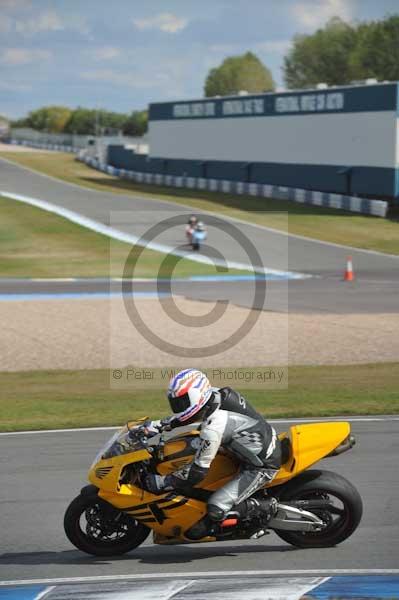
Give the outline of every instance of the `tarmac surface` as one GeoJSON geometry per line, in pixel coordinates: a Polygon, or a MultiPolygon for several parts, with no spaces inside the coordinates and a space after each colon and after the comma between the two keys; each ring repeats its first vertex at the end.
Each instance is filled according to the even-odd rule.
{"type": "MultiPolygon", "coordinates": [[[[253,285],[246,285],[241,281],[214,280],[202,281],[173,281],[172,294],[180,295],[189,299],[213,302],[219,300],[227,299],[235,305],[260,310],[303,313],[324,313],[349,314],[396,313],[399,308],[399,277],[390,279],[381,277],[377,279],[360,278],[353,282],[343,282],[342,278],[330,276],[303,280],[277,281],[267,281],[264,302],[259,303],[254,293],[253,285]]],[[[52,280],[37,281],[25,279],[0,279],[0,298],[17,295],[34,297],[43,295],[58,296],[72,294],[78,297],[89,297],[95,295],[117,294],[121,292],[121,283],[103,279],[84,279],[72,281],[52,280]]],[[[138,295],[163,295],[163,286],[159,289],[156,281],[138,281],[133,284],[132,291],[138,295]]]]}
{"type": "MultiPolygon", "coordinates": [[[[259,309],[287,310],[287,285],[289,309],[307,312],[319,311],[340,312],[392,312],[399,307],[399,257],[354,249],[291,235],[271,229],[223,217],[222,225],[210,225],[211,215],[204,214],[203,218],[209,224],[209,242],[227,260],[250,264],[247,253],[250,243],[256,248],[261,260],[261,265],[270,268],[314,275],[318,277],[304,280],[268,282],[267,304],[259,309]],[[348,254],[352,255],[357,280],[349,284],[341,282],[348,254]]],[[[50,202],[58,206],[69,209],[104,224],[113,226],[123,232],[148,238],[150,229],[159,221],[179,215],[187,215],[193,212],[190,208],[155,198],[150,200],[136,195],[114,194],[96,191],[68,184],[36,173],[4,160],[0,159],[1,193],[15,193],[50,202]]],[[[181,284],[181,293],[197,299],[216,299],[227,292],[232,301],[243,306],[252,306],[253,298],[241,283],[218,283],[212,284],[181,284]]],[[[160,231],[156,239],[159,243],[181,248],[181,225],[160,231]]],[[[203,254],[213,255],[213,248],[202,249],[203,254]]],[[[94,282],[86,284],[93,289],[100,284],[94,282]]],[[[257,260],[252,260],[253,266],[260,266],[257,260]]],[[[66,284],[71,290],[77,285],[66,284]]]]}
{"type": "MultiPolygon", "coordinates": [[[[352,420],[352,430],[358,441],[354,449],[337,457],[325,459],[318,467],[336,472],[351,480],[360,492],[364,502],[364,515],[358,530],[347,541],[334,548],[305,550],[292,547],[281,540],[273,533],[256,541],[235,541],[221,543],[165,547],[152,545],[149,537],[145,545],[118,559],[94,558],[75,550],[66,539],[62,526],[63,516],[68,504],[86,482],[87,470],[99,448],[111,435],[112,431],[94,430],[0,435],[0,524],[1,530],[0,581],[69,577],[132,575],[158,573],[207,572],[268,570],[296,573],[336,569],[395,569],[399,567],[399,525],[397,517],[397,501],[399,490],[397,459],[399,446],[399,417],[352,420]]],[[[279,421],[275,427],[281,432],[289,426],[279,421]]]]}
{"type": "MultiPolygon", "coordinates": [[[[334,573],[367,572],[399,568],[398,478],[399,418],[353,420],[352,429],[357,438],[357,447],[343,455],[323,461],[318,467],[339,473],[352,481],[364,500],[363,520],[354,535],[338,547],[320,550],[303,550],[289,546],[273,533],[258,540],[166,547],[153,545],[150,536],[142,547],[118,559],[103,559],[88,556],[74,549],[65,537],[62,524],[65,508],[86,482],[88,467],[99,448],[112,433],[104,430],[52,432],[0,435],[0,598],[113,598],[190,599],[204,597],[221,600],[278,598],[295,599],[303,596],[317,598],[337,597],[360,588],[367,597],[398,597],[398,578],[382,576],[341,582],[339,577],[323,577],[334,573]],[[21,582],[31,579],[36,585],[1,587],[2,582],[21,582]]],[[[260,254],[260,263],[252,261],[252,265],[313,275],[310,279],[267,282],[266,301],[256,309],[286,312],[356,314],[397,312],[399,305],[399,258],[311,240],[223,217],[224,222],[237,228],[237,235],[229,235],[228,227],[208,224],[210,244],[227,260],[248,263],[248,239],[260,254]],[[343,284],[342,275],[348,253],[353,257],[357,280],[343,284]]],[[[93,191],[42,176],[0,158],[0,188],[2,193],[15,193],[50,202],[130,234],[147,238],[150,228],[160,220],[192,212],[191,208],[157,199],[93,191]]],[[[42,281],[2,279],[0,283],[0,297],[74,294],[78,296],[119,293],[121,283],[104,280],[42,281]]],[[[194,299],[211,301],[227,298],[238,306],[253,307],[253,289],[241,281],[181,281],[173,283],[173,293],[194,299]]],[[[181,249],[181,226],[166,228],[155,241],[181,249]]],[[[134,282],[134,293],[156,294],[157,284],[153,282],[134,282]]],[[[281,422],[275,425],[280,432],[289,426],[281,422]]],[[[212,256],[213,249],[204,247],[202,253],[212,256]]],[[[204,213],[205,223],[212,218],[204,213]]]]}

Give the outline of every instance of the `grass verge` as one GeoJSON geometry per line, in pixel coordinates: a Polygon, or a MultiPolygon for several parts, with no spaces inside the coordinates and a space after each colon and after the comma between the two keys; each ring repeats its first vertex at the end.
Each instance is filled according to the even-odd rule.
{"type": "MultiPolygon", "coordinates": [[[[160,417],[167,414],[168,408],[164,389],[134,390],[120,390],[110,389],[109,382],[110,374],[108,370],[55,371],[0,372],[0,431],[8,431],[117,425],[140,416],[160,417]]],[[[350,414],[399,414],[399,363],[378,363],[362,365],[289,367],[289,388],[284,390],[239,389],[261,413],[270,418],[321,417],[350,414]]]]}
{"type": "MultiPolygon", "coordinates": [[[[97,277],[122,276],[124,264],[131,249],[130,261],[139,252],[139,248],[114,240],[73,223],[59,216],[45,211],[4,197],[0,197],[0,277],[33,277],[46,278],[69,277],[97,277]]],[[[169,275],[168,260],[164,264],[165,255],[159,252],[144,249],[137,261],[134,272],[135,277],[152,277],[169,275]],[[161,263],[163,267],[160,272],[161,263]]],[[[180,259],[173,271],[173,277],[185,277],[193,275],[212,275],[217,273],[215,266],[195,262],[188,259],[180,259]]],[[[242,271],[231,271],[231,273],[238,274],[242,271]]]]}
{"type": "Polygon", "coordinates": [[[379,218],[352,214],[347,212],[273,199],[261,199],[250,196],[236,196],[227,194],[197,191],[184,189],[171,191],[168,187],[137,184],[101,173],[75,160],[72,155],[63,153],[17,153],[12,151],[0,153],[3,157],[20,164],[68,182],[102,191],[117,193],[134,193],[149,199],[159,198],[190,206],[199,211],[204,210],[234,217],[285,231],[287,227],[287,212],[289,233],[305,236],[326,241],[394,254],[399,254],[398,222],[379,218]]]}

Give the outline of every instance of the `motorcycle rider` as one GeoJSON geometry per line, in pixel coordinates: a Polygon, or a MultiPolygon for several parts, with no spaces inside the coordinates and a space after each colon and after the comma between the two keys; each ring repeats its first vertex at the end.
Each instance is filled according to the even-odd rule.
{"type": "Polygon", "coordinates": [[[213,388],[205,374],[195,369],[187,369],[180,372],[170,380],[168,391],[168,399],[174,415],[162,421],[150,421],[145,424],[148,433],[156,434],[165,429],[169,430],[196,422],[201,422],[199,446],[192,463],[166,476],[151,474],[147,475],[145,483],[148,490],[156,494],[171,490],[186,492],[204,479],[220,447],[232,454],[240,463],[240,470],[238,475],[210,496],[207,506],[207,515],[191,528],[186,535],[192,539],[199,539],[211,534],[213,527],[224,520],[226,516],[232,509],[241,518],[247,518],[254,514],[262,516],[265,521],[269,520],[276,512],[277,501],[271,497],[259,499],[249,498],[256,491],[273,480],[281,465],[281,445],[274,428],[237,392],[229,387],[213,388]]]}
{"type": "Polygon", "coordinates": [[[191,215],[188,220],[185,231],[188,242],[189,243],[191,244],[192,240],[192,235],[195,229],[198,222],[198,220],[196,216],[195,215],[191,215]]]}
{"type": "Polygon", "coordinates": [[[202,221],[198,221],[195,226],[191,234],[191,239],[193,250],[199,250],[200,248],[200,244],[207,239],[207,232],[204,224],[202,221]]]}

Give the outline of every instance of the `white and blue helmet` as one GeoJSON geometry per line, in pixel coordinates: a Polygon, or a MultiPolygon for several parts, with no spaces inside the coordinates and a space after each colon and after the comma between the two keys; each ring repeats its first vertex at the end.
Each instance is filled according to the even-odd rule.
{"type": "Polygon", "coordinates": [[[178,417],[180,421],[188,421],[193,417],[206,405],[212,394],[212,387],[206,375],[200,371],[195,369],[185,369],[170,379],[167,395],[173,413],[178,417]]]}

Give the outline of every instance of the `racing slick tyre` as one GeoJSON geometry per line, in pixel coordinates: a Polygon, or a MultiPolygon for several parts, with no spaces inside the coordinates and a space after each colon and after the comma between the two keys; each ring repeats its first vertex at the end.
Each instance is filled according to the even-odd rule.
{"type": "Polygon", "coordinates": [[[347,480],[338,474],[327,471],[306,471],[303,477],[299,477],[298,483],[294,480],[278,497],[280,502],[298,500],[324,499],[330,502],[329,508],[309,509],[324,521],[325,526],[321,531],[309,532],[300,532],[281,530],[275,530],[278,536],[285,541],[295,546],[305,548],[329,547],[339,544],[350,536],[357,528],[361,519],[363,509],[361,497],[355,487],[347,480]]]}
{"type": "Polygon", "coordinates": [[[79,495],[71,503],[66,511],[64,519],[64,530],[71,543],[80,550],[89,554],[97,556],[110,556],[124,554],[137,547],[144,542],[150,532],[149,528],[135,520],[129,515],[114,508],[102,500],[96,495],[79,495]]]}

